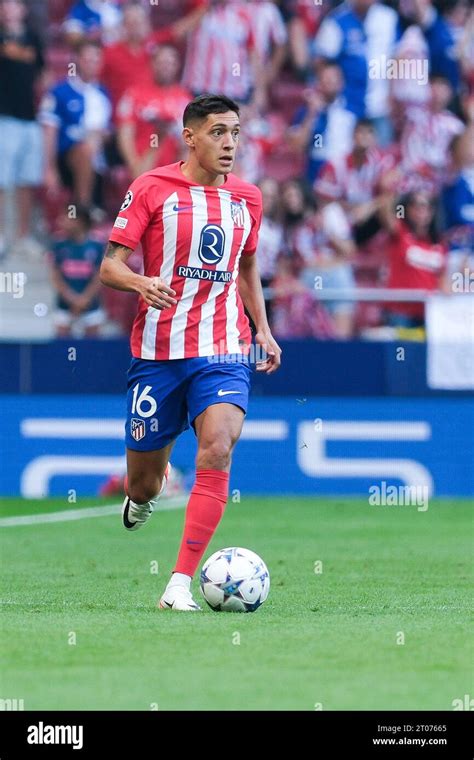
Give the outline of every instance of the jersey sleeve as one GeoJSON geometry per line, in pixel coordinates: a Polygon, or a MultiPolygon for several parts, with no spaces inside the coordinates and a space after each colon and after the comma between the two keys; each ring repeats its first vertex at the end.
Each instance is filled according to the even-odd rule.
{"type": "Polygon", "coordinates": [[[143,234],[149,223],[152,215],[149,202],[152,189],[149,177],[143,176],[138,178],[130,185],[116,219],[109,237],[110,241],[134,249],[138,246],[143,234]]]}
{"type": "Polygon", "coordinates": [[[261,225],[263,211],[262,208],[262,198],[260,190],[258,190],[258,196],[256,193],[255,200],[251,205],[249,202],[249,210],[251,217],[251,222],[252,224],[250,232],[242,252],[243,255],[254,255],[256,251],[258,242],[259,233],[261,225]]]}

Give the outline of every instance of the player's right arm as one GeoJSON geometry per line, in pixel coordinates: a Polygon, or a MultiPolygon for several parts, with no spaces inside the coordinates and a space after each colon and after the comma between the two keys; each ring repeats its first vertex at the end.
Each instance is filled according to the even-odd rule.
{"type": "Polygon", "coordinates": [[[175,293],[164,280],[157,276],[148,276],[134,273],[127,263],[128,258],[138,245],[144,233],[151,221],[157,198],[153,196],[154,188],[146,174],[142,175],[133,182],[128,191],[112,230],[107,248],[100,269],[100,279],[103,284],[118,290],[136,292],[141,296],[148,305],[161,310],[172,307],[176,302],[175,293]]]}
{"type": "Polygon", "coordinates": [[[150,277],[138,274],[132,271],[126,262],[134,250],[115,242],[109,241],[101,266],[100,273],[101,284],[123,291],[136,292],[140,294],[147,304],[160,310],[171,307],[177,302],[173,297],[175,293],[160,277],[150,277]]]}

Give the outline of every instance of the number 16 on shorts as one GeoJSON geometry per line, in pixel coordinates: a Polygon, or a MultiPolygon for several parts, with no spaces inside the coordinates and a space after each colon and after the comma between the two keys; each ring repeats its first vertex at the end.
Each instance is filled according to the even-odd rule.
{"type": "Polygon", "coordinates": [[[140,415],[140,417],[147,418],[152,417],[157,412],[157,404],[154,398],[149,394],[152,389],[152,385],[146,385],[140,393],[140,385],[138,382],[134,387],[132,393],[132,404],[131,413],[140,415]]]}
{"type": "MultiPolygon", "coordinates": [[[[149,394],[153,387],[147,384],[140,392],[140,385],[138,382],[134,387],[132,393],[132,399],[130,427],[130,434],[134,441],[139,442],[145,437],[147,424],[144,420],[153,416],[157,410],[157,404],[154,398],[149,394]],[[137,414],[141,419],[133,417],[137,414]]],[[[152,432],[157,432],[158,426],[158,421],[155,417],[150,422],[152,432]]]]}

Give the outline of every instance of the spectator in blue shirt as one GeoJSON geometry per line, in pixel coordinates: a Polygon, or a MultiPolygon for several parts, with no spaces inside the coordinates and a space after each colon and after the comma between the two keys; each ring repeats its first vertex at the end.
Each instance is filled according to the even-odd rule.
{"type": "Polygon", "coordinates": [[[437,4],[439,10],[431,0],[415,0],[416,18],[424,34],[429,49],[430,69],[430,74],[441,75],[448,79],[456,94],[459,90],[461,80],[460,47],[463,31],[468,19],[469,5],[466,0],[445,0],[437,4]]]}
{"type": "Polygon", "coordinates": [[[103,243],[90,237],[91,219],[87,208],[71,205],[61,221],[62,237],[53,243],[51,251],[51,273],[53,285],[56,292],[56,311],[54,319],[59,337],[69,335],[73,326],[81,330],[88,336],[97,334],[104,319],[104,313],[101,308],[99,298],[100,285],[99,272],[103,251],[103,243]]]}
{"type": "Polygon", "coordinates": [[[307,157],[305,179],[312,185],[325,162],[350,152],[352,145],[352,137],[356,120],[355,114],[345,107],[345,100],[341,95],[344,85],[341,70],[335,63],[325,62],[319,68],[318,85],[313,89],[308,89],[306,93],[306,104],[298,109],[288,135],[290,144],[298,151],[304,151],[307,157]]]}
{"type": "Polygon", "coordinates": [[[384,75],[384,69],[393,53],[398,33],[398,16],[394,10],[374,0],[347,0],[328,14],[317,33],[314,44],[314,53],[318,62],[325,58],[335,62],[341,67],[345,82],[344,92],[347,108],[355,114],[357,118],[370,118],[374,124],[380,145],[384,147],[391,141],[392,131],[389,115],[389,81],[384,75]],[[381,76],[369,76],[369,71],[374,61],[381,72],[381,76]]]}
{"type": "Polygon", "coordinates": [[[64,23],[64,28],[68,43],[74,46],[86,39],[93,39],[108,43],[117,41],[119,34],[121,18],[121,12],[116,3],[110,0],[79,0],[72,7],[64,23]]]}
{"type": "Polygon", "coordinates": [[[454,172],[451,181],[444,186],[441,197],[444,220],[445,236],[449,253],[449,268],[451,272],[455,271],[462,272],[464,268],[474,268],[474,125],[470,125],[462,134],[455,137],[450,146],[452,165],[454,172]]]}
{"type": "Polygon", "coordinates": [[[72,189],[74,196],[81,205],[91,206],[95,177],[104,169],[103,144],[109,128],[112,109],[110,100],[105,90],[98,82],[98,78],[102,63],[102,50],[98,43],[86,41],[79,47],[77,55],[77,67],[72,74],[57,84],[44,98],[40,110],[40,120],[44,126],[46,153],[46,186],[49,192],[56,192],[61,182],[67,187],[72,189]]]}

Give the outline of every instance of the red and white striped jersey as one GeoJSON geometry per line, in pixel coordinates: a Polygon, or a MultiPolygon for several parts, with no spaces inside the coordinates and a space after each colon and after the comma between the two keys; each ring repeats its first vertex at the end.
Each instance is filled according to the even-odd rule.
{"type": "Polygon", "coordinates": [[[251,11],[251,23],[254,34],[256,47],[263,61],[268,60],[272,51],[272,45],[282,45],[286,44],[288,36],[285,24],[280,10],[275,3],[270,0],[256,0],[253,5],[251,11]]]}
{"type": "Polygon", "coordinates": [[[251,22],[249,6],[240,0],[233,0],[223,5],[210,7],[195,30],[189,35],[183,78],[183,84],[196,95],[205,92],[217,92],[238,100],[247,99],[254,84],[254,76],[251,64],[250,53],[256,46],[251,22]]]}
{"type": "Polygon", "coordinates": [[[150,306],[140,297],[138,311],[132,329],[131,346],[133,357],[154,360],[178,359],[219,354],[248,353],[251,337],[249,325],[237,287],[240,256],[255,254],[262,214],[261,190],[230,173],[226,180],[220,187],[201,186],[184,177],[179,162],[144,173],[131,184],[113,228],[110,240],[133,249],[142,243],[145,276],[160,276],[176,293],[177,304],[168,309],[160,310],[150,306]]]}
{"type": "Polygon", "coordinates": [[[416,190],[426,190],[432,193],[438,193],[443,183],[447,178],[447,167],[449,163],[449,145],[453,138],[463,132],[465,126],[453,113],[447,110],[434,114],[428,106],[414,106],[407,109],[405,125],[400,144],[402,161],[401,168],[405,176],[402,192],[408,192],[416,190]]]}
{"type": "Polygon", "coordinates": [[[360,166],[356,164],[352,153],[343,156],[338,160],[327,162],[323,167],[315,182],[314,188],[319,195],[326,199],[333,200],[343,200],[353,204],[363,203],[370,200],[376,195],[379,182],[384,173],[388,171],[393,167],[394,161],[393,156],[387,151],[383,151],[378,148],[368,150],[365,160],[360,166]]]}

